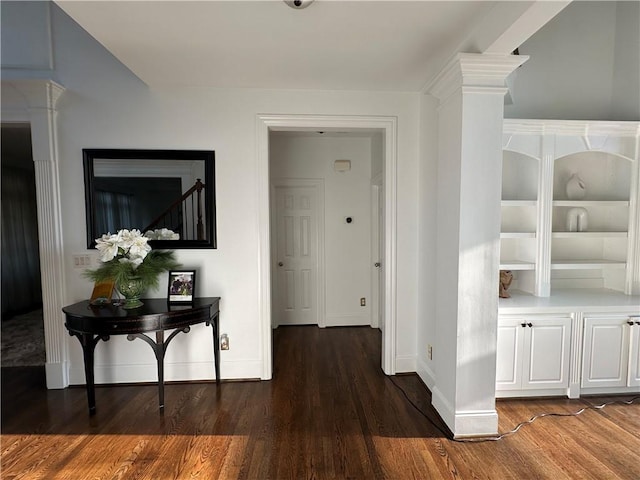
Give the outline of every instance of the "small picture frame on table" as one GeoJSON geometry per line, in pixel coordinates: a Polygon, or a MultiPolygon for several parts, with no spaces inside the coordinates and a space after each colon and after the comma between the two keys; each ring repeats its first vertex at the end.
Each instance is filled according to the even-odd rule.
{"type": "Polygon", "coordinates": [[[196,270],[169,270],[168,295],[168,304],[189,304],[193,302],[195,290],[196,274],[196,270]]]}
{"type": "Polygon", "coordinates": [[[111,303],[111,301],[114,289],[115,283],[113,280],[105,280],[107,281],[95,282],[93,290],[91,296],[90,301],[90,305],[95,306],[100,306],[105,305],[111,303]]]}

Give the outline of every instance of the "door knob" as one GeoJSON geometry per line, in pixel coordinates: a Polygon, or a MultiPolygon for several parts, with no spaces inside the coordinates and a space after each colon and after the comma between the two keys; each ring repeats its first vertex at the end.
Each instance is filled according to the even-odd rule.
{"type": "Polygon", "coordinates": [[[278,265],[278,266],[282,267],[283,266],[283,262],[279,262],[278,265]]]}

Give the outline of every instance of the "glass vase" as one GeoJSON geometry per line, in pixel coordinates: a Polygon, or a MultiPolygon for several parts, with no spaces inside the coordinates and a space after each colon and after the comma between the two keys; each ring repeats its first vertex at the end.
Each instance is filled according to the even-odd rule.
{"type": "Polygon", "coordinates": [[[118,283],[117,288],[118,290],[124,298],[124,304],[121,306],[125,309],[133,309],[141,306],[144,304],[140,299],[144,291],[143,280],[139,277],[132,277],[127,280],[118,283]]]}

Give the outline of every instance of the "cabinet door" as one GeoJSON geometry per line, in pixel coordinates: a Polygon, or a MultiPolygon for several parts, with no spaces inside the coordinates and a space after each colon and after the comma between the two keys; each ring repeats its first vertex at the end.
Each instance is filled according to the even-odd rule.
{"type": "Polygon", "coordinates": [[[629,332],[630,328],[627,323],[627,317],[614,316],[609,317],[585,318],[583,356],[582,387],[626,387],[627,381],[629,342],[629,332]]]}
{"type": "Polygon", "coordinates": [[[557,317],[553,318],[527,318],[527,323],[523,360],[523,374],[522,389],[569,388],[569,366],[571,333],[571,319],[564,317],[557,317]]]}
{"type": "Polygon", "coordinates": [[[525,329],[521,325],[524,321],[521,319],[509,319],[501,318],[498,323],[497,344],[497,354],[496,363],[497,367],[496,380],[496,390],[521,390],[522,354],[525,329]]]}
{"type": "Polygon", "coordinates": [[[628,366],[629,370],[628,375],[628,386],[633,387],[640,386],[640,317],[630,317],[628,321],[635,323],[630,329],[630,334],[629,361],[628,366]]]}

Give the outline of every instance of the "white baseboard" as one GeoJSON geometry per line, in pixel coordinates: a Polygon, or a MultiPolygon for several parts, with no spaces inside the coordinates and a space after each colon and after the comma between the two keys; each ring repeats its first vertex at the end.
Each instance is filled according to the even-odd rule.
{"type": "Polygon", "coordinates": [[[515,390],[496,390],[496,398],[511,398],[534,397],[568,397],[568,388],[561,388],[559,389],[541,389],[521,390],[523,389],[515,390]]]}
{"type": "MultiPolygon", "coordinates": [[[[94,369],[95,384],[139,383],[157,382],[157,363],[147,364],[96,365],[94,369]]],[[[215,380],[215,374],[213,362],[193,362],[189,363],[164,363],[164,378],[166,382],[177,381],[192,381],[215,380]]],[[[236,380],[249,379],[260,379],[262,371],[262,362],[255,360],[245,361],[220,361],[221,379],[232,379],[236,380]]],[[[75,385],[82,385],[86,383],[85,379],[84,364],[70,366],[69,370],[70,384],[75,385]]]]}
{"type": "Polygon", "coordinates": [[[367,326],[371,325],[371,320],[370,315],[326,315],[325,320],[325,327],[340,326],[367,326]]]}
{"type": "Polygon", "coordinates": [[[640,387],[602,387],[592,388],[582,388],[580,392],[580,396],[589,395],[595,395],[618,394],[624,394],[635,395],[640,394],[640,387]]]}
{"type": "Polygon", "coordinates": [[[440,416],[450,429],[453,431],[455,423],[455,416],[453,408],[438,388],[436,385],[432,389],[432,404],[440,416]]]}
{"type": "Polygon", "coordinates": [[[454,437],[459,438],[479,436],[489,436],[496,435],[498,431],[498,415],[496,410],[468,411],[456,412],[455,421],[454,437]]]}
{"type": "Polygon", "coordinates": [[[449,428],[453,433],[455,438],[496,435],[498,429],[498,416],[496,410],[456,411],[441,393],[437,386],[432,389],[432,404],[449,428]]]}
{"type": "Polygon", "coordinates": [[[45,366],[46,383],[47,389],[63,389],[69,386],[69,367],[67,362],[61,362],[59,363],[46,363],[45,366]]]}
{"type": "Polygon", "coordinates": [[[428,364],[421,358],[418,359],[417,372],[418,376],[419,376],[428,388],[432,391],[435,385],[435,374],[430,368],[428,364]]]}
{"type": "Polygon", "coordinates": [[[409,373],[416,372],[416,357],[412,355],[413,356],[396,356],[395,369],[396,373],[409,373]]]}

